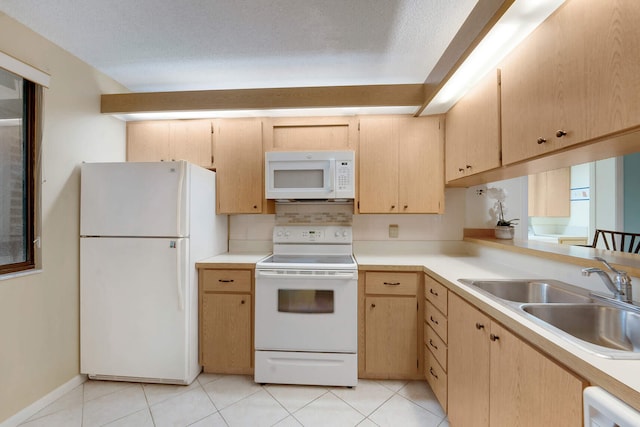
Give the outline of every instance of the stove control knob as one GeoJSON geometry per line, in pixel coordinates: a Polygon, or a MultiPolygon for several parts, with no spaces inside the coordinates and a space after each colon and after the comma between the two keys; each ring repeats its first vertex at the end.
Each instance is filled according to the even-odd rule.
{"type": "Polygon", "coordinates": [[[345,237],[349,236],[348,235],[348,233],[346,230],[342,232],[342,236],[345,237]]]}
{"type": "Polygon", "coordinates": [[[277,234],[278,237],[282,237],[283,233],[282,231],[278,231],[277,234]]]}
{"type": "Polygon", "coordinates": [[[335,232],[335,237],[340,237],[340,232],[338,231],[335,232]]]}
{"type": "Polygon", "coordinates": [[[285,234],[285,237],[289,237],[291,233],[288,231],[287,231],[283,234],[285,234]]]}

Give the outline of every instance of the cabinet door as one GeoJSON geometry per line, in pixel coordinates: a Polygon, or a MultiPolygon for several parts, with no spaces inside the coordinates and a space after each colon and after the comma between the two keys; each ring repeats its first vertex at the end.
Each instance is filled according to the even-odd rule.
{"type": "Polygon", "coordinates": [[[247,294],[231,294],[203,293],[202,298],[202,326],[200,347],[201,355],[201,362],[204,367],[205,372],[232,373],[251,373],[252,347],[251,296],[247,294]]]}
{"type": "Polygon", "coordinates": [[[375,377],[384,378],[414,378],[418,372],[418,352],[417,301],[416,297],[365,297],[365,369],[367,373],[375,377]]]}
{"type": "Polygon", "coordinates": [[[262,125],[260,120],[254,119],[227,119],[216,121],[216,129],[214,133],[214,162],[217,173],[217,212],[221,214],[256,213],[261,213],[264,196],[264,174],[262,140],[262,125]]]}
{"type": "Polygon", "coordinates": [[[448,415],[451,426],[489,426],[489,396],[490,374],[490,342],[489,338],[490,322],[489,318],[454,294],[450,292],[448,304],[448,415]]]}
{"type": "Polygon", "coordinates": [[[212,124],[210,120],[179,120],[170,122],[170,153],[171,159],[180,160],[186,160],[202,167],[209,168],[212,166],[212,124]]]}
{"type": "MultiPolygon", "coordinates": [[[[495,338],[491,343],[490,418],[492,426],[573,426],[577,427],[582,426],[582,394],[585,384],[581,380],[529,346],[517,337],[493,321],[491,331],[495,338]]],[[[452,425],[471,425],[469,424],[460,424],[450,417],[452,425]]]]}
{"type": "Polygon", "coordinates": [[[536,217],[569,217],[571,213],[570,191],[571,171],[569,167],[528,176],[528,215],[536,217]]]}
{"type": "Polygon", "coordinates": [[[394,125],[396,129],[398,141],[398,201],[400,213],[442,213],[444,209],[444,123],[441,124],[440,115],[435,117],[413,118],[397,118],[394,125]]]}
{"type": "Polygon", "coordinates": [[[501,165],[500,158],[500,98],[499,71],[490,73],[485,77],[446,113],[446,143],[445,147],[446,155],[446,180],[449,181],[496,168],[501,165]]]}
{"type": "Polygon", "coordinates": [[[146,162],[167,161],[171,160],[169,146],[169,121],[151,121],[149,122],[131,122],[127,123],[127,161],[132,162],[146,162]]]}
{"type": "Polygon", "coordinates": [[[393,213],[398,212],[398,149],[393,117],[362,117],[360,121],[359,160],[359,213],[393,213]]]}

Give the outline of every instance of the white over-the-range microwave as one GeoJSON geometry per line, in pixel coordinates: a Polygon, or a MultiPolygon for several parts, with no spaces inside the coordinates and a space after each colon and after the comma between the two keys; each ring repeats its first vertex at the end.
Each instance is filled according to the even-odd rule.
{"type": "Polygon", "coordinates": [[[265,191],[267,199],[324,199],[328,200],[343,199],[353,199],[355,192],[355,163],[353,151],[301,151],[297,152],[266,152],[265,157],[265,191]]]}

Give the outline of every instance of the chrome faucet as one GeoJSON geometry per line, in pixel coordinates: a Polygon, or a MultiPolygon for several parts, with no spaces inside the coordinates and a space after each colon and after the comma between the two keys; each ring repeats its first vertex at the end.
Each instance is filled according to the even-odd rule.
{"type": "Polygon", "coordinates": [[[600,257],[595,257],[593,258],[604,263],[606,267],[614,273],[615,281],[612,280],[608,273],[599,268],[588,268],[582,269],[582,276],[589,276],[593,273],[597,273],[614,295],[615,299],[623,302],[632,303],[632,291],[631,280],[627,273],[614,268],[604,259],[600,257]]]}

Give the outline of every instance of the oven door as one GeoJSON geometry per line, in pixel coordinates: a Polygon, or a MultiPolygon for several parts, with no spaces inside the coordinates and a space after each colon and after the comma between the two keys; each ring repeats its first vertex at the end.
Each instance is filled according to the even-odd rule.
{"type": "Polygon", "coordinates": [[[357,271],[317,270],[256,270],[255,297],[255,350],[325,352],[357,353],[357,271]]]}

